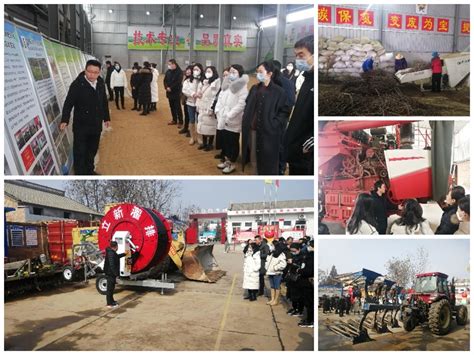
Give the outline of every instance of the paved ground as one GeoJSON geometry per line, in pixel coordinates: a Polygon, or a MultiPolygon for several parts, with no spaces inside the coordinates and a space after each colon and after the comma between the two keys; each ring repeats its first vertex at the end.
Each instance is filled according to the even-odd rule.
{"type": "MultiPolygon", "coordinates": [[[[321,308],[318,313],[319,318],[318,347],[319,350],[353,350],[357,351],[366,350],[381,350],[404,351],[408,350],[429,351],[452,351],[456,350],[469,351],[470,347],[470,327],[468,323],[466,326],[458,326],[455,321],[452,323],[451,330],[446,336],[434,336],[426,326],[418,326],[411,332],[404,331],[403,328],[389,328],[392,333],[378,334],[369,330],[369,336],[374,341],[353,345],[351,339],[341,336],[327,329],[327,325],[340,320],[340,317],[334,314],[323,314],[321,308]]],[[[355,319],[359,320],[361,316],[350,315],[342,317],[342,320],[355,319]]]]}
{"type": "MultiPolygon", "coordinates": [[[[125,106],[127,110],[117,110],[114,102],[110,102],[112,129],[103,133],[99,149],[96,171],[102,175],[223,175],[221,171],[215,166],[220,162],[214,158],[218,151],[203,152],[197,149],[197,144],[190,146],[188,138],[178,132],[177,126],[170,126],[166,124],[172,119],[167,98],[162,87],[163,76],[160,74],[159,85],[159,100],[156,111],[147,116],[140,116],[137,111],[131,111],[133,104],[132,99],[126,98],[125,106]]],[[[231,175],[243,175],[239,159],[238,169],[231,175]]],[[[252,174],[252,169],[249,164],[246,168],[245,174],[252,174]]],[[[252,77],[251,84],[255,83],[256,79],[252,77]]]]}
{"type": "Polygon", "coordinates": [[[118,288],[115,299],[121,303],[119,308],[109,311],[105,306],[105,296],[98,295],[93,279],[89,285],[77,284],[32,295],[5,302],[5,350],[233,350],[312,350],[314,346],[313,328],[297,328],[298,318],[286,316],[287,304],[272,307],[265,305],[266,299],[260,298],[256,303],[242,299],[242,252],[237,250],[225,255],[222,245],[216,245],[214,253],[221,268],[228,274],[215,284],[209,284],[187,281],[176,275],[176,290],[160,296],[159,292],[118,288]]]}

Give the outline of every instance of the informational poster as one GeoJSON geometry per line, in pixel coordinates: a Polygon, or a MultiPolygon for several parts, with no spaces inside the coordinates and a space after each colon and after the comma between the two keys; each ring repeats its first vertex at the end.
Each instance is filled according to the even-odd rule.
{"type": "MultiPolygon", "coordinates": [[[[216,27],[216,29],[196,29],[194,33],[194,49],[200,51],[218,51],[219,35],[219,31],[216,27]]],[[[225,30],[224,35],[224,51],[230,51],[243,52],[247,50],[247,30],[225,30]]]]}
{"type": "Polygon", "coordinates": [[[54,82],[59,103],[60,108],[62,109],[63,104],[65,100],[67,94],[67,90],[61,76],[55,55],[54,47],[52,42],[47,39],[43,38],[43,42],[45,47],[49,62],[51,70],[52,78],[54,82]]]}
{"type": "Polygon", "coordinates": [[[65,53],[66,57],[66,61],[70,71],[72,77],[72,81],[74,81],[78,75],[79,73],[74,63],[73,49],[72,48],[67,46],[63,46],[63,49],[65,53]]]}
{"type": "Polygon", "coordinates": [[[64,51],[64,46],[58,43],[52,41],[52,45],[54,54],[58,68],[64,85],[67,91],[73,80],[72,79],[72,75],[69,69],[67,62],[66,54],[64,51]]]}
{"type": "Polygon", "coordinates": [[[11,240],[10,246],[13,247],[23,247],[24,245],[24,230],[22,226],[12,225],[9,227],[10,235],[10,242],[11,240]]]}
{"type": "MultiPolygon", "coordinates": [[[[128,26],[128,36],[127,43],[128,49],[135,50],[170,50],[173,46],[173,33],[159,26],[128,26]]],[[[190,47],[190,35],[189,28],[181,27],[177,27],[176,32],[176,37],[174,40],[176,44],[175,48],[179,51],[188,51],[190,47]]]]}
{"type": "Polygon", "coordinates": [[[309,35],[314,35],[314,24],[312,19],[310,20],[300,21],[286,24],[285,36],[284,45],[285,48],[293,48],[296,42],[300,39],[309,35]]]}
{"type": "MultiPolygon", "coordinates": [[[[17,158],[16,164],[20,174],[35,175],[46,175],[57,174],[58,170],[47,128],[47,121],[36,95],[34,87],[38,84],[42,96],[51,98],[48,82],[52,83],[51,77],[42,43],[41,36],[21,30],[21,43],[15,25],[5,20],[4,29],[5,34],[4,39],[4,105],[5,145],[10,144],[8,148],[12,150],[17,158]],[[29,53],[26,59],[22,52],[29,53]]],[[[60,112],[59,105],[53,109],[60,112]]],[[[51,105],[55,101],[47,100],[51,105]]]]}
{"type": "Polygon", "coordinates": [[[72,48],[71,49],[73,54],[74,62],[76,69],[79,75],[84,69],[82,62],[81,56],[82,56],[80,51],[78,49],[72,48]]]}
{"type": "Polygon", "coordinates": [[[37,229],[36,227],[26,226],[25,228],[25,232],[26,246],[38,246],[38,236],[37,229]]]}

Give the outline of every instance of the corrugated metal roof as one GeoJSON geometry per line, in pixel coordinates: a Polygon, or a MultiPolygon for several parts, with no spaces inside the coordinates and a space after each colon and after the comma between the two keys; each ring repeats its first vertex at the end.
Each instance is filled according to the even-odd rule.
{"type": "MultiPolygon", "coordinates": [[[[300,200],[280,201],[276,201],[276,207],[273,201],[271,207],[272,208],[301,208],[314,207],[314,201],[310,199],[308,200],[300,200]]],[[[267,208],[267,210],[270,206],[270,203],[258,202],[252,202],[250,203],[234,203],[230,205],[229,211],[252,210],[257,210],[267,208]]]]}
{"type": "Polygon", "coordinates": [[[58,209],[68,211],[85,213],[99,216],[103,215],[65,196],[63,191],[54,189],[28,182],[18,181],[6,181],[4,185],[4,190],[5,194],[22,203],[58,209]]]}

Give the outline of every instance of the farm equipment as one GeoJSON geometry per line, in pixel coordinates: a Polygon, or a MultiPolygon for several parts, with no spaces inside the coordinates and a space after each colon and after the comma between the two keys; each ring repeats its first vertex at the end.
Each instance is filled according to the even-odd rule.
{"type": "Polygon", "coordinates": [[[465,305],[456,305],[455,300],[454,279],[451,285],[448,285],[448,275],[438,272],[432,272],[417,275],[413,293],[408,298],[401,308],[401,318],[405,331],[411,331],[419,324],[427,323],[432,333],[436,335],[444,335],[449,332],[451,325],[452,319],[455,318],[458,325],[465,325],[468,320],[468,311],[465,305]]]}
{"type": "Polygon", "coordinates": [[[420,133],[425,141],[425,149],[413,149],[414,139],[414,129],[412,121],[332,121],[319,128],[319,154],[320,196],[323,216],[326,221],[335,221],[344,223],[350,216],[356,199],[360,192],[369,192],[376,181],[382,179],[388,188],[387,195],[393,204],[399,204],[403,199],[410,198],[428,199],[432,194],[431,159],[430,149],[431,139],[429,130],[420,133]],[[386,126],[395,126],[395,133],[387,133],[386,126]]]}
{"type": "MultiPolygon", "coordinates": [[[[179,268],[188,279],[207,282],[215,282],[226,273],[218,269],[218,266],[212,253],[213,245],[205,246],[199,246],[192,250],[186,250],[184,242],[184,235],[183,230],[176,234],[176,241],[172,236],[172,226],[180,227],[176,221],[172,222],[155,210],[141,207],[133,204],[123,203],[111,207],[102,220],[99,229],[99,250],[104,251],[109,245],[111,240],[115,240],[119,245],[118,253],[126,253],[125,257],[120,259],[120,276],[118,284],[160,288],[174,288],[174,284],[167,281],[167,273],[172,262],[179,268]]],[[[99,275],[96,280],[97,288],[100,293],[106,293],[106,279],[104,275],[99,275]]]]}
{"type": "MultiPolygon", "coordinates": [[[[444,64],[443,69],[443,73],[447,78],[447,85],[444,87],[455,88],[470,74],[470,54],[465,52],[457,53],[442,55],[441,58],[444,64]]],[[[418,71],[411,68],[406,69],[395,72],[395,76],[401,84],[408,83],[412,83],[420,85],[420,90],[425,91],[424,86],[423,85],[431,82],[432,73],[432,69],[418,70],[418,71]]]]}

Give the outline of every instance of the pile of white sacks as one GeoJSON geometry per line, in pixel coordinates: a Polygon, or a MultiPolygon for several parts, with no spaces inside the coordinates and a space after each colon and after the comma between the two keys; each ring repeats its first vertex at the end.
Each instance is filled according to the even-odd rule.
{"type": "Polygon", "coordinates": [[[336,36],[329,39],[322,37],[319,38],[318,45],[319,50],[318,65],[320,71],[326,72],[331,75],[346,75],[359,76],[359,73],[362,72],[362,63],[370,56],[375,56],[374,63],[374,69],[382,69],[390,72],[394,72],[394,58],[393,53],[387,53],[382,45],[379,41],[370,39],[366,37],[358,38],[346,38],[342,36],[336,36]]]}

